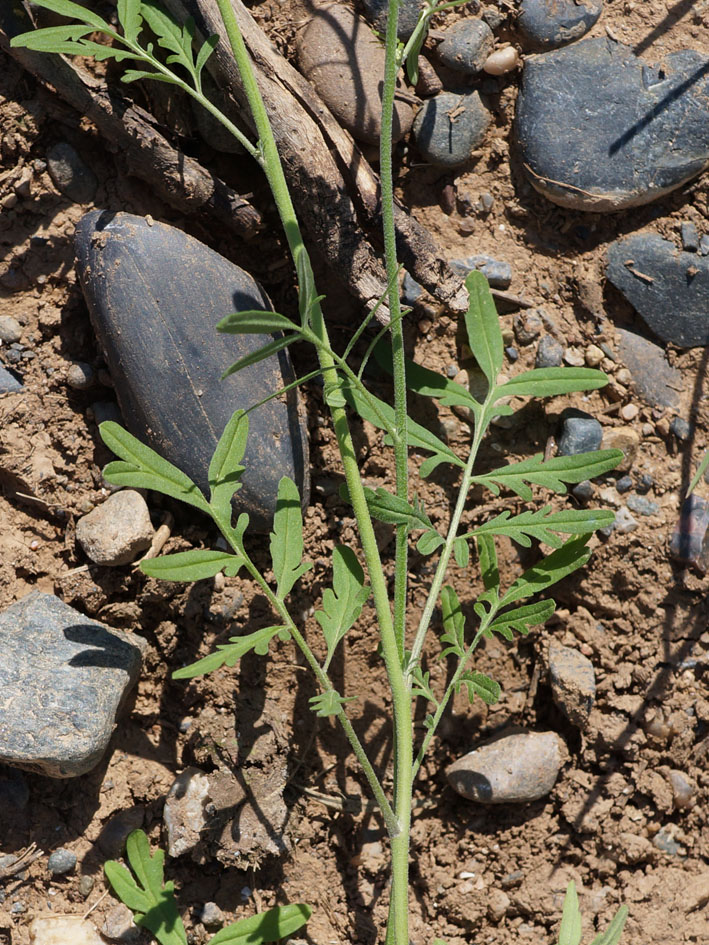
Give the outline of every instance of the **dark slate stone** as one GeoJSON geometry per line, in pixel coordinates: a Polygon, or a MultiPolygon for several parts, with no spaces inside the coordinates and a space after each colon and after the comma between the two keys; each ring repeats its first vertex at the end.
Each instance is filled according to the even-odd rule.
{"type": "Polygon", "coordinates": [[[535,367],[539,368],[556,367],[561,366],[563,358],[563,346],[552,335],[544,335],[539,342],[535,358],[535,367]]]}
{"type": "Polygon", "coordinates": [[[709,345],[709,260],[677,249],[674,244],[652,233],[637,233],[617,241],[608,248],[607,277],[622,293],[646,323],[661,340],[686,348],[709,345]]]}
{"type": "Polygon", "coordinates": [[[517,105],[515,128],[521,157],[533,186],[553,202],[571,208],[595,211],[613,211],[650,202],[698,175],[709,164],[709,57],[689,50],[669,54],[659,70],[636,57],[630,48],[607,38],[585,40],[560,50],[526,58],[517,105]]]}
{"type": "Polygon", "coordinates": [[[563,456],[573,455],[598,450],[601,445],[603,430],[601,425],[596,419],[582,411],[572,408],[567,408],[561,414],[561,432],[558,444],[559,454],[563,456]]]}
{"type": "Polygon", "coordinates": [[[681,224],[680,228],[682,245],[683,249],[688,252],[698,252],[700,243],[698,230],[695,224],[691,222],[686,222],[681,224]]]}
{"type": "Polygon", "coordinates": [[[664,351],[661,347],[635,333],[622,329],[618,329],[620,359],[627,367],[631,373],[635,390],[648,404],[655,406],[677,407],[683,385],[681,372],[668,364],[664,351]]]}
{"type": "Polygon", "coordinates": [[[659,512],[659,505],[642,496],[630,495],[627,500],[627,506],[632,512],[649,517],[655,515],[659,512]]]}
{"type": "Polygon", "coordinates": [[[59,142],[50,149],[47,154],[47,164],[50,175],[57,189],[71,200],[77,203],[89,203],[93,200],[98,184],[97,178],[73,147],[67,142],[59,142]]]}
{"type": "Polygon", "coordinates": [[[72,871],[76,865],[77,861],[77,855],[70,850],[63,848],[58,848],[48,857],[47,867],[50,873],[54,876],[58,876],[63,875],[72,871]]]}
{"type": "Polygon", "coordinates": [[[444,31],[444,40],[436,47],[435,55],[444,66],[467,75],[474,75],[481,71],[486,60],[492,51],[494,43],[494,36],[488,24],[481,19],[463,18],[444,31]]]}
{"type": "Polygon", "coordinates": [[[509,288],[512,278],[512,267],[508,262],[497,260],[492,257],[485,255],[476,255],[468,258],[467,263],[473,268],[479,269],[486,277],[491,287],[501,289],[505,289],[509,288]]]}
{"type": "Polygon", "coordinates": [[[490,122],[490,115],[476,91],[468,93],[458,94],[450,92],[443,92],[426,101],[418,113],[414,122],[413,130],[417,146],[425,160],[434,165],[455,168],[467,163],[473,149],[482,142],[490,122]],[[455,120],[450,117],[454,112],[455,120]]]}
{"type": "Polygon", "coordinates": [[[709,544],[707,540],[707,528],[709,524],[709,502],[696,494],[691,494],[682,504],[679,518],[672,535],[670,542],[670,553],[673,558],[683,563],[697,565],[702,571],[706,571],[709,564],[709,544]]]}
{"type": "Polygon", "coordinates": [[[516,25],[520,31],[525,47],[539,51],[553,49],[579,39],[587,33],[599,18],[603,8],[603,0],[522,0],[516,25]]]}
{"type": "Polygon", "coordinates": [[[633,488],[633,480],[629,475],[625,475],[617,480],[616,485],[616,490],[621,494],[628,492],[633,488]]]}
{"type": "Polygon", "coordinates": [[[22,383],[9,371],[0,364],[0,393],[13,393],[24,389],[22,383]]]}
{"type": "MultiPolygon", "coordinates": [[[[215,329],[219,320],[234,310],[272,309],[266,294],[246,272],[179,230],[129,214],[99,211],[84,215],[76,231],[78,271],[92,320],[111,372],[122,413],[129,430],[190,476],[202,490],[208,491],[207,470],[219,436],[236,408],[247,408],[295,379],[289,358],[285,351],[223,380],[219,377],[234,361],[268,343],[272,336],[219,334],[215,329]]],[[[253,529],[266,532],[271,526],[280,477],[289,475],[297,484],[305,504],[309,493],[308,451],[305,426],[295,390],[284,400],[277,398],[249,413],[250,430],[244,462],[243,486],[233,500],[236,511],[250,513],[253,529]]]]}
{"type": "Polygon", "coordinates": [[[670,424],[670,431],[676,438],[682,441],[688,441],[691,437],[693,432],[693,428],[684,418],[678,417],[674,417],[670,424]]]}
{"type": "Polygon", "coordinates": [[[74,777],[89,771],[99,762],[107,747],[114,727],[116,715],[123,698],[138,677],[145,641],[134,635],[115,630],[86,617],[52,595],[33,592],[0,613],[0,691],[3,695],[3,709],[0,715],[0,762],[56,778],[74,777]]]}
{"type": "Polygon", "coordinates": [[[581,502],[588,502],[594,497],[594,488],[592,483],[588,480],[584,480],[573,487],[572,494],[581,502]]]}
{"type": "MultiPolygon", "coordinates": [[[[422,0],[401,0],[399,10],[397,29],[397,34],[399,38],[405,41],[409,39],[415,29],[419,15],[424,5],[422,0]]],[[[367,18],[379,33],[386,34],[388,15],[388,0],[363,0],[364,11],[367,18]]]]}

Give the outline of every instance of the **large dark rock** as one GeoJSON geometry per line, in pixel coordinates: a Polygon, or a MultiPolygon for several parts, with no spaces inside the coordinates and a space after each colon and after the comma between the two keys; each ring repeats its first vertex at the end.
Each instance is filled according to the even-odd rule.
{"type": "Polygon", "coordinates": [[[436,166],[455,168],[462,166],[470,159],[471,152],[481,143],[490,123],[490,114],[477,91],[463,93],[443,92],[427,100],[416,116],[413,129],[417,147],[426,161],[436,166]]]}
{"type": "Polygon", "coordinates": [[[617,241],[608,248],[607,277],[633,306],[644,321],[660,339],[684,348],[709,345],[709,259],[678,250],[675,245],[656,234],[637,233],[617,241]]]}
{"type": "Polygon", "coordinates": [[[553,49],[579,39],[588,32],[598,19],[604,6],[602,0],[522,0],[516,24],[527,47],[536,50],[553,49]]]}
{"type": "Polygon", "coordinates": [[[611,211],[647,203],[677,188],[701,172],[709,162],[709,57],[688,49],[668,55],[661,68],[652,66],[635,56],[630,48],[606,38],[584,40],[560,50],[526,58],[516,115],[516,135],[522,159],[533,186],[556,204],[582,210],[611,211]]]}
{"type": "MultiPolygon", "coordinates": [[[[236,408],[247,408],[295,379],[286,351],[222,380],[221,374],[238,359],[270,342],[272,336],[219,334],[215,328],[219,320],[234,310],[271,309],[270,300],[246,272],[179,230],[129,214],[105,211],[86,214],[77,228],[76,241],[79,274],[91,317],[110,369],[125,422],[131,432],[185,472],[206,492],[209,462],[221,432],[236,408]]],[[[309,492],[307,435],[295,390],[285,398],[275,398],[249,414],[250,430],[244,461],[243,487],[234,498],[235,509],[249,513],[255,530],[268,531],[274,514],[278,483],[284,474],[295,480],[306,503],[309,492]]]]}

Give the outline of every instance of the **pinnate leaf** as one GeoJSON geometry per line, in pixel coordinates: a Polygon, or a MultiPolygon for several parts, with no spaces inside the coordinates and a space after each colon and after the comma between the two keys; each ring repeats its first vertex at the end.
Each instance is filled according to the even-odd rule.
{"type": "Polygon", "coordinates": [[[303,552],[303,525],[300,496],[297,487],[293,481],[286,476],[279,481],[276,509],[270,541],[270,549],[274,575],[277,585],[276,595],[282,601],[300,577],[312,567],[312,563],[301,563],[303,552]]]}
{"type": "MultiPolygon", "coordinates": [[[[470,393],[467,388],[444,376],[408,359],[405,359],[407,388],[417,394],[437,399],[445,406],[465,406],[475,411],[479,410],[480,406],[470,393]]],[[[382,340],[376,346],[373,353],[378,364],[389,374],[393,374],[392,346],[386,341],[382,340]]]]}
{"type": "Polygon", "coordinates": [[[145,574],[158,579],[177,582],[194,582],[215,576],[218,572],[223,571],[229,576],[235,576],[245,562],[242,556],[215,550],[206,550],[194,549],[189,551],[176,553],[142,561],[139,566],[145,574]]]}
{"type": "Polygon", "coordinates": [[[463,685],[467,688],[469,702],[473,704],[475,696],[477,696],[488,705],[492,705],[499,701],[501,690],[500,685],[489,677],[484,674],[473,671],[465,671],[459,678],[456,688],[456,692],[459,692],[463,685]]]}
{"type": "Polygon", "coordinates": [[[142,443],[114,421],[107,421],[99,425],[99,431],[103,441],[122,461],[109,463],[103,471],[104,478],[109,482],[117,485],[150,489],[164,494],[209,513],[209,507],[203,495],[191,479],[149,447],[142,443]]]}
{"type": "Polygon", "coordinates": [[[188,679],[211,672],[223,666],[233,667],[244,655],[252,650],[259,655],[266,655],[270,641],[277,635],[282,639],[287,639],[289,635],[287,628],[283,626],[270,626],[239,637],[230,638],[230,644],[218,644],[217,651],[187,666],[174,671],[172,675],[172,679],[188,679]]]}
{"type": "Polygon", "coordinates": [[[70,0],[33,0],[33,5],[80,21],[89,25],[95,30],[104,30],[113,32],[107,22],[101,17],[93,11],[70,0]]]}
{"type": "Polygon", "coordinates": [[[330,689],[309,699],[311,709],[315,712],[318,717],[326,717],[340,714],[345,704],[356,701],[356,697],[351,697],[345,698],[333,689],[330,689]]]}
{"type": "Polygon", "coordinates": [[[524,512],[513,517],[507,509],[488,522],[472,530],[468,535],[477,536],[485,534],[506,535],[522,547],[530,547],[532,537],[554,548],[560,548],[563,542],[557,534],[584,535],[610,525],[614,520],[614,513],[609,510],[584,510],[568,509],[558,512],[551,512],[551,506],[545,506],[537,510],[524,512]]]}
{"type": "Polygon", "coordinates": [[[135,42],[140,31],[142,23],[141,8],[141,0],[118,0],[117,5],[118,18],[123,30],[126,39],[131,42],[135,42]]]}
{"type": "Polygon", "coordinates": [[[464,316],[469,346],[480,368],[492,388],[501,370],[503,361],[503,341],[497,313],[487,280],[481,272],[474,270],[466,277],[465,284],[469,294],[469,306],[464,316]]]}
{"type": "Polygon", "coordinates": [[[549,367],[529,370],[511,378],[505,383],[496,387],[494,398],[513,396],[545,397],[580,391],[594,390],[604,387],[608,382],[608,376],[599,370],[579,367],[549,367]]]}
{"type": "Polygon", "coordinates": [[[500,583],[497,553],[494,539],[491,534],[484,533],[477,536],[476,541],[477,546],[482,580],[486,591],[498,588],[500,583]]]}
{"type": "Polygon", "coordinates": [[[238,920],[237,922],[222,929],[209,941],[209,945],[263,945],[263,943],[278,942],[295,934],[307,923],[313,910],[306,904],[294,903],[273,908],[263,913],[238,920]]]}
{"type": "Polygon", "coordinates": [[[370,588],[364,585],[364,573],[353,550],[347,546],[337,545],[333,552],[333,573],[332,588],[328,588],[323,592],[322,610],[316,611],[315,616],[321,626],[327,644],[328,650],[325,666],[327,668],[338,644],[359,617],[363,606],[370,593],[370,588]]]}
{"type": "MultiPolygon", "coordinates": [[[[141,7],[142,16],[158,39],[158,45],[173,54],[166,59],[169,64],[178,63],[187,69],[190,73],[194,72],[193,60],[191,50],[191,39],[188,46],[185,45],[185,29],[188,29],[188,24],[183,28],[167,13],[158,5],[153,3],[149,0],[143,0],[141,7]]],[[[191,24],[192,36],[194,29],[194,20],[191,24]]]]}
{"type": "Polygon", "coordinates": [[[623,459],[621,450],[603,450],[567,456],[559,456],[544,462],[541,452],[518,463],[514,463],[471,478],[473,482],[481,483],[491,490],[495,495],[499,495],[501,485],[528,501],[532,499],[532,491],[528,483],[537,484],[559,493],[566,493],[566,483],[577,483],[603,474],[614,468],[623,459]]]}
{"type": "Polygon", "coordinates": [[[145,79],[159,81],[167,84],[180,85],[179,81],[174,77],[153,71],[134,69],[127,69],[121,77],[121,81],[128,83],[145,79]]]}
{"type": "Polygon", "coordinates": [[[561,547],[524,572],[510,587],[500,601],[500,606],[504,606],[547,589],[574,571],[586,564],[591,554],[587,546],[589,534],[578,538],[570,539],[561,547]]]}
{"type": "Polygon", "coordinates": [[[220,516],[228,521],[231,521],[231,500],[236,491],[241,488],[241,476],[245,469],[241,463],[246,447],[249,428],[248,417],[243,410],[236,410],[227,423],[218,442],[210,463],[208,474],[210,489],[210,504],[220,516]]]}
{"type": "Polygon", "coordinates": [[[412,697],[421,697],[434,704],[438,704],[430,684],[430,672],[424,672],[420,666],[415,666],[410,674],[413,682],[411,693],[412,697]]]}
{"type": "Polygon", "coordinates": [[[447,645],[441,653],[441,659],[450,654],[463,658],[465,654],[464,633],[465,619],[455,590],[451,586],[447,585],[442,588],[440,597],[443,627],[444,631],[441,637],[441,642],[447,645]]]}
{"type": "Polygon", "coordinates": [[[198,81],[202,71],[212,53],[218,44],[219,38],[218,34],[213,34],[206,39],[200,49],[195,62],[195,75],[198,81]]]}
{"type": "Polygon", "coordinates": [[[525,636],[533,627],[543,624],[551,617],[555,609],[555,602],[551,600],[543,600],[515,608],[499,615],[488,625],[485,635],[489,637],[494,633],[498,633],[506,639],[512,641],[514,637],[513,631],[525,636]]]}

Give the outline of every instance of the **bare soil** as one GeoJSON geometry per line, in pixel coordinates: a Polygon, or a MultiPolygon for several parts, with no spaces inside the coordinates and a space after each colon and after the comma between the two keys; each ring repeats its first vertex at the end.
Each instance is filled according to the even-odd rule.
{"type": "MultiPolygon", "coordinates": [[[[64,782],[0,769],[0,788],[28,793],[24,806],[0,808],[0,854],[18,854],[33,843],[45,853],[21,874],[0,881],[0,942],[27,943],[30,919],[47,912],[81,914],[95,905],[91,919],[99,926],[113,905],[101,869],[130,827],[143,826],[155,845],[161,842],[163,800],[175,776],[191,763],[209,770],[250,762],[264,773],[283,771],[276,793],[286,798],[285,855],[259,854],[230,866],[229,851],[168,862],[192,942],[207,941],[196,907],[215,900],[231,920],[279,902],[306,901],[314,908],[305,939],[318,945],[380,941],[387,907],[386,841],[344,738],[328,719],[315,724],[307,703],[314,684],[290,644],[188,684],[170,681],[171,670],[211,651],[215,644],[269,617],[266,604],[250,584],[240,579],[205,581],[191,587],[160,584],[131,567],[107,569],[90,565],[74,541],[74,522],[108,494],[100,470],[109,457],[98,436],[91,404],[114,397],[107,383],[82,393],[66,385],[67,369],[76,360],[102,364],[75,275],[72,240],[75,223],[90,206],[75,206],[55,189],[43,163],[48,148],[61,139],[71,142],[100,179],[94,206],[147,214],[184,229],[253,273],[283,312],[294,305],[294,283],[265,191],[246,159],[216,155],[192,138],[186,144],[230,182],[250,188],[270,227],[249,245],[223,238],[207,222],[179,216],[157,201],[147,187],[121,173],[119,159],[89,125],[79,122],[8,60],[0,64],[0,200],[8,196],[26,170],[31,171],[31,190],[0,210],[0,310],[20,320],[28,358],[21,362],[25,391],[0,398],[0,608],[37,589],[55,594],[94,619],[143,635],[150,645],[134,702],[120,719],[104,762],[90,774],[64,782]],[[60,845],[75,851],[80,863],[69,877],[51,879],[46,857],[60,845]]],[[[704,350],[667,351],[683,377],[681,416],[693,423],[692,439],[679,443],[667,432],[672,413],[651,408],[620,382],[589,396],[531,405],[488,437],[482,463],[544,450],[565,405],[581,406],[609,426],[632,426],[642,438],[631,475],[651,474],[660,511],[629,534],[594,539],[591,566],[559,586],[557,614],[543,631],[516,642],[486,641],[477,666],[501,682],[504,697],[491,709],[459,699],[446,719],[417,784],[412,850],[412,941],[422,944],[440,936],[450,945],[555,941],[566,883],[575,878],[586,920],[584,942],[625,902],[631,909],[624,940],[632,945],[709,943],[709,773],[707,580],[671,561],[667,546],[687,485],[708,443],[704,350]],[[481,807],[457,797],[446,784],[444,767],[483,738],[511,724],[561,733],[570,757],[551,795],[527,806],[481,807]],[[544,670],[544,651],[552,637],[592,657],[599,691],[587,730],[579,734],[555,708],[544,670]],[[670,782],[672,770],[683,772],[695,788],[685,807],[676,805],[670,782]],[[631,402],[640,408],[636,418],[623,422],[617,412],[631,402]]],[[[412,213],[432,231],[453,259],[483,252],[513,264],[512,292],[546,309],[565,348],[604,342],[616,351],[614,325],[642,328],[620,296],[604,288],[603,259],[609,241],[649,225],[676,240],[680,222],[693,219],[703,233],[709,226],[706,175],[650,206],[613,215],[579,214],[550,205],[524,181],[509,135],[519,75],[514,72],[493,104],[495,122],[480,153],[457,178],[420,164],[413,147],[398,157],[399,192],[412,213]],[[496,198],[487,215],[461,213],[484,192],[496,198]]],[[[307,546],[315,567],[299,584],[294,607],[316,648],[319,630],[311,612],[328,577],[328,555],[335,541],[355,541],[351,517],[339,497],[333,440],[317,388],[304,389],[310,427],[313,495],[306,522],[307,546]]],[[[649,61],[686,46],[709,51],[708,3],[609,2],[592,35],[610,34],[640,49],[649,61]]],[[[356,727],[383,773],[391,761],[390,705],[372,632],[373,613],[367,607],[333,670],[342,692],[351,697],[356,727]]],[[[444,373],[460,364],[456,326],[445,313],[432,308],[408,319],[407,340],[411,356],[444,373]]],[[[150,496],[156,524],[167,506],[177,518],[167,551],[210,545],[215,537],[202,519],[150,496]]],[[[362,469],[371,486],[390,483],[392,461],[377,432],[365,425],[357,430],[362,469]]],[[[335,344],[344,345],[358,314],[328,273],[321,273],[335,344]]],[[[294,30],[287,3],[267,0],[253,11],[281,49],[290,50],[294,30]]],[[[469,432],[466,422],[448,411],[416,403],[413,412],[464,451],[469,432]]],[[[421,489],[433,521],[444,523],[450,511],[455,477],[445,472],[421,489]]],[[[414,619],[432,572],[431,560],[412,555],[410,569],[414,619]]],[[[479,592],[475,571],[454,569],[452,579],[465,602],[479,592]]],[[[470,508],[470,521],[516,504],[487,496],[470,508]]],[[[521,347],[510,373],[532,365],[535,345],[521,347]]],[[[510,546],[501,562],[512,575],[527,561],[510,546]]],[[[432,647],[429,667],[438,686],[447,676],[432,647]]],[[[308,368],[308,354],[295,351],[298,368],[308,368]]],[[[391,549],[391,533],[381,528],[381,547],[391,549]]],[[[606,362],[614,378],[624,365],[606,362]]]]}

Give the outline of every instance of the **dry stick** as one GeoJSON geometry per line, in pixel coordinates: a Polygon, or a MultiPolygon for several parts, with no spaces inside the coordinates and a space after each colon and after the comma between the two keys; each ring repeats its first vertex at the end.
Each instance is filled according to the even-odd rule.
{"type": "Polygon", "coordinates": [[[261,214],[244,198],[194,160],[178,150],[157,130],[153,116],[115,89],[111,88],[64,58],[36,53],[23,48],[10,48],[8,39],[32,25],[28,21],[22,22],[12,9],[12,5],[0,3],[0,48],[41,81],[53,87],[59,96],[81,115],[91,120],[108,143],[124,157],[128,173],[146,181],[166,203],[183,213],[204,212],[244,239],[252,238],[263,226],[261,214]]]}
{"type": "MultiPolygon", "coordinates": [[[[339,124],[308,82],[277,52],[240,0],[232,0],[232,6],[254,66],[296,209],[310,239],[336,274],[344,275],[351,293],[370,308],[386,289],[386,280],[379,253],[366,237],[367,229],[378,235],[381,229],[379,180],[349,135],[339,124]]],[[[398,205],[395,212],[400,258],[411,275],[452,312],[467,309],[467,296],[460,276],[452,271],[429,233],[398,205]]],[[[227,89],[238,102],[244,122],[249,120],[240,76],[226,44],[221,41],[207,65],[222,89],[227,89]]],[[[192,14],[204,35],[223,32],[215,0],[166,0],[166,5],[178,20],[192,14]]]]}

